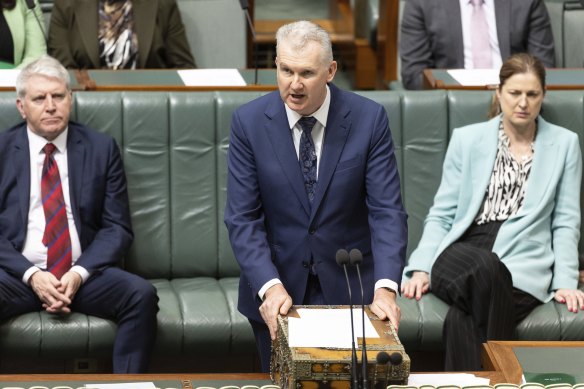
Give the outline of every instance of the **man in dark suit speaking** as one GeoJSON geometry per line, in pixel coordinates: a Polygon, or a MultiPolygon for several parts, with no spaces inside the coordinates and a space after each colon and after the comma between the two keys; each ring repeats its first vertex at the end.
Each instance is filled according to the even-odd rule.
{"type": "MultiPolygon", "coordinates": [[[[238,308],[249,320],[253,328],[264,371],[269,369],[270,341],[276,337],[278,314],[286,314],[292,304],[349,304],[344,270],[335,263],[337,249],[360,249],[364,258],[361,269],[364,286],[365,301],[380,318],[389,320],[398,328],[400,314],[395,297],[401,278],[407,240],[406,215],[402,205],[399,178],[387,116],[383,106],[356,94],[343,91],[331,84],[338,66],[333,59],[330,39],[325,30],[310,22],[302,21],[282,26],[277,33],[277,78],[279,91],[268,94],[240,107],[233,115],[228,160],[227,204],[224,216],[232,247],[241,269],[238,308]]],[[[351,274],[352,296],[361,296],[355,271],[351,274]]]]}
{"type": "Polygon", "coordinates": [[[54,314],[65,315],[73,311],[115,320],[118,325],[113,354],[113,373],[139,373],[146,372],[156,333],[157,296],[154,287],[144,279],[119,269],[117,264],[130,246],[132,239],[126,181],[120,153],[114,140],[110,137],[69,121],[72,99],[68,72],[59,62],[45,55],[23,69],[16,80],[17,108],[25,121],[0,135],[0,320],[41,309],[54,314]]]}

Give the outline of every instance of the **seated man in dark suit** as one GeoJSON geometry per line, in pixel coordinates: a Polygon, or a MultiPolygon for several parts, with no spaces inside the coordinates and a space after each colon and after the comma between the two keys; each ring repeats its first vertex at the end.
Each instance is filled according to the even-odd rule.
{"type": "Polygon", "coordinates": [[[499,69],[504,61],[514,53],[527,52],[538,58],[547,67],[555,67],[554,43],[549,16],[543,0],[406,0],[401,23],[400,53],[402,81],[406,89],[422,89],[423,69],[461,69],[486,68],[499,69]]]}
{"type": "Polygon", "coordinates": [[[112,138],[69,120],[72,102],[69,75],[65,68],[53,58],[44,56],[23,68],[17,79],[17,107],[25,121],[0,134],[0,286],[0,320],[43,309],[52,314],[65,315],[73,311],[115,320],[118,325],[113,354],[113,373],[146,373],[156,334],[157,295],[153,285],[136,275],[125,272],[116,266],[133,241],[130,219],[126,180],[119,149],[112,138]]]}

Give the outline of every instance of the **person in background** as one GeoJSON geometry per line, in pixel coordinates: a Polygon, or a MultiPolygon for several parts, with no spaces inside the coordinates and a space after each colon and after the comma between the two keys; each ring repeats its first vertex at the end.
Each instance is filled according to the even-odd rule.
{"type": "Polygon", "coordinates": [[[400,51],[402,83],[406,89],[423,89],[423,69],[471,69],[484,68],[499,69],[503,61],[514,53],[527,52],[541,60],[546,67],[554,67],[555,63],[554,43],[549,16],[543,0],[409,0],[405,2],[401,26],[400,51]]]}
{"type": "Polygon", "coordinates": [[[568,311],[573,312],[584,309],[584,292],[578,289],[578,245],[580,233],[580,192],[582,160],[578,137],[574,132],[547,122],[539,115],[545,93],[545,68],[540,60],[522,52],[507,59],[500,69],[500,82],[492,110],[493,119],[454,130],[444,162],[441,182],[432,206],[425,220],[423,235],[404,270],[403,297],[419,299],[429,291],[450,305],[443,328],[446,357],[445,371],[480,370],[481,345],[488,340],[513,340],[517,324],[539,305],[553,299],[566,305],[568,311]]]}
{"type": "MultiPolygon", "coordinates": [[[[271,340],[277,335],[277,314],[286,314],[293,304],[327,305],[349,304],[344,270],[335,262],[338,249],[359,249],[364,257],[361,266],[364,300],[381,319],[389,319],[397,330],[401,312],[396,302],[407,245],[407,216],[403,208],[396,160],[386,111],[381,105],[356,94],[340,90],[332,84],[338,64],[333,59],[330,37],[324,29],[306,20],[281,26],[276,35],[276,61],[278,90],[237,108],[232,117],[228,161],[227,202],[224,216],[234,254],[241,268],[238,308],[249,320],[252,325],[264,372],[269,369],[271,340]]],[[[350,272],[353,296],[360,296],[356,272],[350,272]]]]}
{"type": "Polygon", "coordinates": [[[119,149],[113,138],[69,120],[72,102],[68,71],[55,59],[45,55],[20,70],[16,83],[17,96],[16,105],[24,121],[0,134],[0,320],[39,310],[58,316],[78,312],[113,320],[118,324],[113,350],[113,373],[147,373],[156,335],[158,299],[154,286],[142,278],[118,268],[120,261],[131,245],[133,238],[131,227],[126,179],[119,149]]]}
{"type": "Polygon", "coordinates": [[[2,11],[0,15],[0,68],[11,68],[15,67],[19,68],[24,66],[28,63],[46,53],[46,45],[44,33],[40,24],[45,22],[39,5],[38,0],[34,0],[35,7],[32,10],[28,8],[25,0],[0,0],[0,7],[2,11]]]}
{"type": "Polygon", "coordinates": [[[159,0],[155,1],[135,0],[54,0],[49,32],[49,54],[55,57],[67,68],[84,69],[115,69],[170,68],[195,68],[195,62],[188,43],[176,0],[159,0]]]}

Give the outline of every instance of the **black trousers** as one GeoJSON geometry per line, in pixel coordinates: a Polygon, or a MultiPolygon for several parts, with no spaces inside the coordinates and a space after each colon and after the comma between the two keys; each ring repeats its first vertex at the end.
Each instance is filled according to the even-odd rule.
{"type": "Polygon", "coordinates": [[[461,238],[442,252],[433,266],[431,274],[431,292],[450,305],[443,327],[443,338],[445,345],[445,371],[472,371],[481,370],[481,345],[488,340],[513,340],[516,325],[532,311],[541,302],[532,296],[513,287],[512,276],[506,267],[492,250],[501,222],[493,222],[482,225],[473,224],[461,238]]]}

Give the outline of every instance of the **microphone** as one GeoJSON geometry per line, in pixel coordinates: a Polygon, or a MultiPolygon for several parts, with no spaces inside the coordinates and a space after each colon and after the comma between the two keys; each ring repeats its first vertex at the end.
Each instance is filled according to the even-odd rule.
{"type": "MultiPolygon", "coordinates": [[[[254,65],[254,84],[257,85],[258,83],[258,50],[257,45],[256,34],[251,17],[249,11],[249,5],[247,0],[239,0],[240,5],[246,16],[247,24],[252,35],[253,43],[254,65]]],[[[32,0],[26,0],[29,1],[34,1],[32,0]]]]}
{"type": "Polygon", "coordinates": [[[362,385],[363,389],[368,389],[367,364],[366,344],[365,327],[364,303],[364,299],[363,286],[360,271],[360,265],[363,261],[363,257],[361,251],[357,249],[352,249],[349,254],[350,260],[351,265],[355,266],[357,271],[358,278],[361,294],[362,321],[362,385]]]}
{"type": "MultiPolygon", "coordinates": [[[[384,351],[382,351],[377,354],[376,358],[377,368],[380,366],[386,366],[389,361],[390,361],[390,357],[388,353],[384,351]]],[[[383,369],[385,370],[381,380],[376,380],[374,384],[374,389],[384,389],[388,386],[387,373],[387,369],[383,369]]],[[[377,369],[376,369],[376,373],[379,370],[377,369]]],[[[376,375],[377,378],[377,373],[376,375]]]]}
{"type": "Polygon", "coordinates": [[[389,361],[393,366],[398,365],[402,363],[403,359],[403,357],[401,353],[397,352],[393,352],[393,353],[389,355],[389,361]]]}
{"type": "Polygon", "coordinates": [[[347,284],[349,297],[349,301],[351,321],[351,340],[352,344],[351,353],[351,389],[359,389],[359,386],[357,370],[357,360],[355,344],[354,338],[355,339],[353,319],[353,309],[351,289],[347,271],[347,265],[350,261],[350,257],[348,252],[344,249],[339,249],[336,254],[336,261],[338,265],[343,267],[347,284]]]}
{"type": "Polygon", "coordinates": [[[27,7],[33,14],[40,28],[44,38],[47,47],[48,49],[48,38],[45,29],[43,25],[39,19],[35,11],[34,10],[36,6],[36,5],[33,0],[25,0],[27,7]]]}

